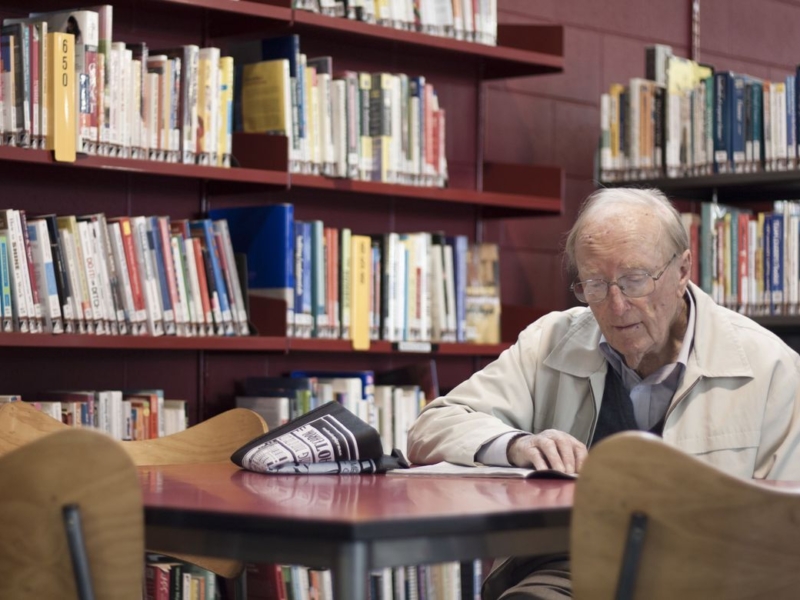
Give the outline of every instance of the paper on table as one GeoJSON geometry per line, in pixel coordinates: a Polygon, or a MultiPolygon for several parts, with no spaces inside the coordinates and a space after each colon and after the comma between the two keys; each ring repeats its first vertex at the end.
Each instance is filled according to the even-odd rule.
{"type": "Polygon", "coordinates": [[[410,469],[400,469],[388,471],[386,475],[409,476],[447,476],[470,477],[508,478],[535,478],[576,479],[578,476],[551,469],[539,470],[528,468],[493,466],[467,466],[444,462],[440,462],[435,464],[422,466],[415,466],[410,469]]]}

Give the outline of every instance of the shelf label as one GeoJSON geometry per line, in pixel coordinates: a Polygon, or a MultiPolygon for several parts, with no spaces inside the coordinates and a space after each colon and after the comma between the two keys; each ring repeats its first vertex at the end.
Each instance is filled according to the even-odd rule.
{"type": "Polygon", "coordinates": [[[394,349],[399,352],[428,353],[435,351],[437,349],[430,342],[410,341],[401,341],[394,344],[394,349]]]}

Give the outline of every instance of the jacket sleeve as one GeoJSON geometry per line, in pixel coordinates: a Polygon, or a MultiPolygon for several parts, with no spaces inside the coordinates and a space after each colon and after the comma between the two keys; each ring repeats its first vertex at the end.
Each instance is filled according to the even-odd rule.
{"type": "Polygon", "coordinates": [[[800,356],[793,352],[786,352],[787,356],[778,360],[773,371],[765,411],[754,477],[760,479],[800,481],[800,356]]]}
{"type": "Polygon", "coordinates": [[[437,398],[424,409],[409,431],[408,440],[409,459],[414,463],[426,464],[445,460],[459,464],[474,465],[476,454],[483,444],[509,431],[531,431],[533,420],[533,403],[532,394],[535,371],[542,359],[539,355],[542,326],[538,321],[521,333],[517,342],[496,360],[455,388],[446,396],[437,398]]]}

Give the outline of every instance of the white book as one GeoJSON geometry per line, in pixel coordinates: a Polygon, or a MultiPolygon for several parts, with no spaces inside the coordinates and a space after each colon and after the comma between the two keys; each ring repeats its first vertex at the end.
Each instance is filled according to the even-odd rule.
{"type": "Polygon", "coordinates": [[[447,320],[444,295],[445,291],[443,269],[443,258],[442,245],[437,243],[433,243],[428,254],[429,264],[431,295],[431,341],[442,341],[442,337],[447,327],[447,320]]]}
{"type": "Polygon", "coordinates": [[[394,325],[394,335],[391,341],[406,341],[411,339],[409,331],[411,326],[410,321],[408,291],[411,286],[409,284],[409,279],[406,274],[409,258],[409,247],[407,242],[403,240],[403,236],[399,236],[396,255],[396,259],[394,262],[394,280],[396,283],[394,298],[396,303],[396,308],[393,319],[394,325]]]}
{"type": "Polygon", "coordinates": [[[347,106],[347,81],[337,79],[332,82],[332,114],[334,158],[332,176],[339,177],[347,177],[348,173],[348,134],[347,129],[348,125],[347,106]]]}
{"type": "Polygon", "coordinates": [[[42,308],[40,303],[34,301],[33,286],[36,286],[36,282],[31,280],[31,275],[26,244],[22,226],[22,219],[19,210],[11,210],[10,215],[9,222],[12,229],[12,236],[15,247],[13,251],[19,253],[20,276],[21,288],[26,302],[29,319],[29,325],[31,333],[37,333],[42,331],[43,327],[43,321],[42,308]]]}
{"type": "Polygon", "coordinates": [[[453,342],[457,341],[456,337],[457,327],[457,316],[455,296],[455,272],[453,248],[451,244],[446,243],[443,247],[444,259],[445,308],[447,316],[446,321],[446,328],[442,337],[445,342],[453,342]]]}
{"type": "MultiPolygon", "coordinates": [[[[121,156],[127,158],[132,157],[132,122],[131,113],[134,109],[134,99],[131,94],[130,84],[133,65],[132,51],[125,48],[121,54],[120,75],[120,85],[121,87],[118,125],[119,129],[118,133],[121,156]]],[[[140,89],[140,82],[137,81],[136,89],[140,89]]],[[[140,78],[140,71],[136,76],[140,78]]]]}
{"type": "Polygon", "coordinates": [[[404,155],[402,150],[403,146],[403,140],[402,129],[404,116],[401,111],[403,103],[401,78],[397,75],[391,75],[390,80],[390,89],[389,89],[391,109],[390,110],[390,127],[391,135],[389,159],[389,181],[393,183],[398,183],[405,169],[403,163],[404,155]]]}
{"type": "Polygon", "coordinates": [[[387,475],[396,476],[463,477],[500,478],[512,478],[517,479],[540,478],[577,479],[578,475],[571,475],[550,469],[540,470],[529,468],[481,465],[477,466],[462,465],[446,462],[441,462],[428,465],[415,466],[409,469],[395,469],[388,471],[387,475]]]}
{"type": "Polygon", "coordinates": [[[163,409],[165,435],[170,435],[184,431],[187,427],[186,400],[165,399],[163,409]]]}
{"type": "Polygon", "coordinates": [[[71,294],[70,301],[76,327],[77,333],[87,333],[88,329],[84,307],[84,292],[80,275],[80,264],[78,260],[76,245],[71,231],[59,221],[58,228],[58,233],[62,244],[71,294]]]}
{"type": "Polygon", "coordinates": [[[398,307],[397,257],[399,244],[399,235],[394,232],[384,233],[383,246],[383,307],[383,330],[381,334],[382,339],[389,341],[402,341],[396,337],[397,333],[398,307]]]}
{"type": "Polygon", "coordinates": [[[55,270],[47,225],[46,221],[39,219],[35,219],[28,222],[28,230],[40,299],[42,303],[45,322],[45,331],[52,333],[62,333],[64,330],[60,304],[56,283],[55,270]]]}
{"type": "Polygon", "coordinates": [[[376,385],[374,388],[374,401],[378,414],[378,429],[385,454],[390,454],[395,445],[394,440],[393,413],[393,406],[392,397],[394,388],[390,385],[376,385]]]}
{"type": "Polygon", "coordinates": [[[94,332],[98,334],[107,334],[106,319],[104,303],[101,294],[101,284],[97,252],[94,235],[90,230],[91,224],[78,220],[77,225],[80,242],[82,265],[85,275],[89,294],[88,298],[90,306],[89,313],[94,332]]]}
{"type": "Polygon", "coordinates": [[[181,246],[179,236],[170,236],[170,252],[173,260],[176,283],[177,299],[175,310],[176,327],[178,335],[186,336],[192,334],[191,323],[190,306],[185,278],[184,262],[181,255],[181,246]]]}
{"type": "Polygon", "coordinates": [[[144,128],[144,122],[142,112],[143,91],[142,88],[141,61],[133,59],[130,63],[130,70],[127,89],[129,90],[128,95],[130,109],[127,114],[128,118],[128,126],[130,142],[130,154],[132,158],[137,158],[143,155],[143,149],[145,141],[144,128]]]}
{"type": "Polygon", "coordinates": [[[208,326],[212,324],[212,317],[210,311],[206,314],[203,309],[201,293],[194,246],[193,238],[182,238],[185,252],[189,283],[191,290],[190,294],[193,302],[192,316],[197,328],[198,335],[206,335],[208,326]]]}
{"type": "Polygon", "coordinates": [[[112,222],[107,225],[109,234],[109,241],[111,248],[112,255],[119,282],[125,318],[128,325],[128,330],[134,334],[139,332],[139,325],[142,324],[143,320],[136,310],[133,295],[133,290],[130,277],[130,271],[127,262],[127,258],[125,254],[121,231],[121,227],[119,222],[112,222]]]}

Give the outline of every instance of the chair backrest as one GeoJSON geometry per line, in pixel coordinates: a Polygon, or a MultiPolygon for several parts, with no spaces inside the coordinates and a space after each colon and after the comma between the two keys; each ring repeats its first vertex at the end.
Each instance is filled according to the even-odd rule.
{"type": "MultiPolygon", "coordinates": [[[[121,446],[137,466],[201,463],[228,461],[235,450],[268,430],[266,423],[260,415],[248,409],[234,408],[176,434],[157,439],[122,442],[121,446]]],[[[49,434],[70,428],[24,402],[13,402],[0,407],[0,456],[49,434]]],[[[227,578],[232,578],[241,574],[245,565],[240,561],[171,553],[174,557],[194,564],[227,578]]]]}
{"type": "MultiPolygon", "coordinates": [[[[162,438],[138,441],[125,442],[121,443],[137,466],[201,463],[228,461],[233,452],[256,437],[264,434],[268,429],[266,423],[262,417],[249,409],[235,408],[220,414],[179,433],[162,438]]],[[[176,558],[192,563],[227,578],[238,577],[244,570],[244,565],[241,561],[192,555],[168,553],[176,558]]]]}
{"type": "Polygon", "coordinates": [[[78,507],[92,585],[97,600],[141,598],[144,563],[144,524],[141,490],[136,469],[127,454],[113,440],[97,432],[70,428],[46,436],[0,457],[0,597],[18,600],[77,599],[77,589],[62,510],[70,504],[78,507]]]}
{"type": "Polygon", "coordinates": [[[136,465],[145,466],[175,464],[207,463],[214,462],[229,461],[233,452],[256,437],[264,434],[267,430],[267,425],[263,418],[252,410],[241,408],[234,408],[195,425],[181,432],[161,438],[128,442],[123,442],[123,446],[130,455],[136,465]]]}
{"type": "Polygon", "coordinates": [[[67,429],[68,426],[44,413],[25,402],[10,402],[0,406],[0,457],[10,451],[21,447],[48,434],[67,429]]]}
{"type": "Polygon", "coordinates": [[[646,520],[643,538],[633,535],[631,548],[641,547],[631,598],[653,600],[797,599],[800,588],[800,487],[779,487],[732,477],[672,447],[652,435],[639,432],[628,432],[610,437],[593,448],[577,482],[571,532],[573,592],[576,600],[615,600],[632,514],[642,514],[646,520]]]}

